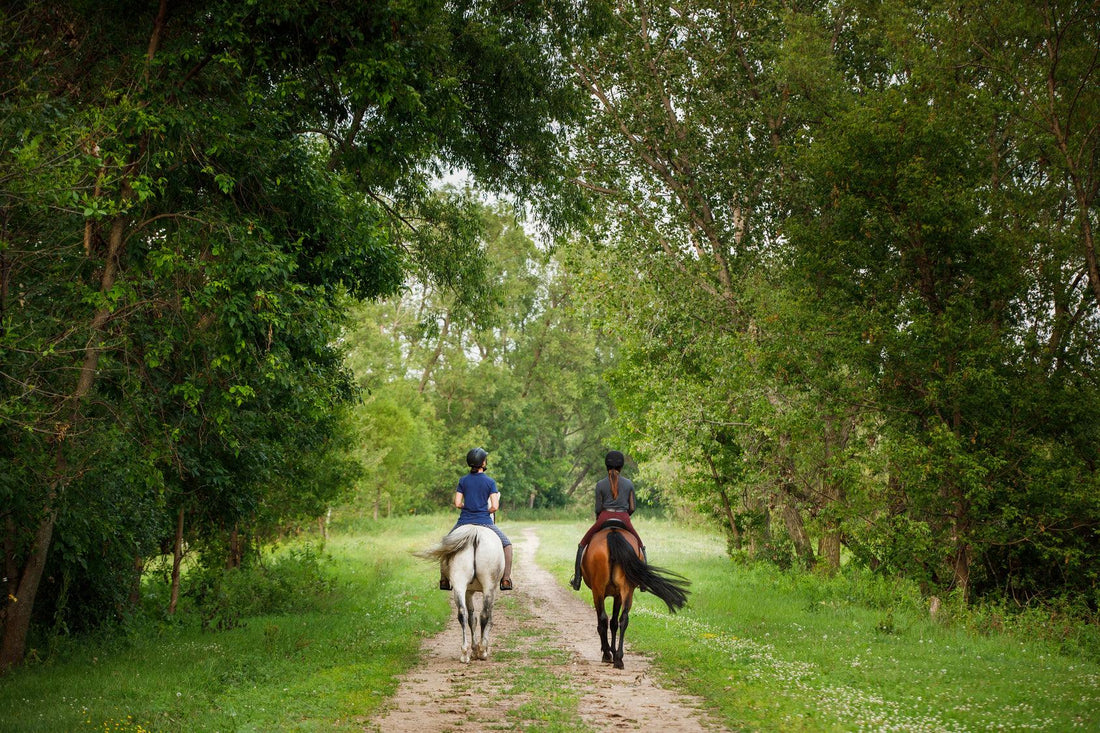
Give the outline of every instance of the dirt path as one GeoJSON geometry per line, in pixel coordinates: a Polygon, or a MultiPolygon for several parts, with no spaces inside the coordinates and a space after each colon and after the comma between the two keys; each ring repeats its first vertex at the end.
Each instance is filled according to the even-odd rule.
{"type": "Polygon", "coordinates": [[[368,722],[365,729],[393,733],[432,731],[488,731],[551,728],[558,730],[641,730],[668,733],[722,730],[704,717],[700,700],[660,686],[651,674],[649,660],[631,650],[629,629],[626,638],[625,670],[617,670],[601,661],[595,618],[587,592],[577,594],[559,584],[550,574],[534,563],[539,541],[535,528],[524,528],[521,538],[514,537],[516,591],[502,594],[494,613],[491,660],[464,665],[459,662],[460,632],[453,618],[442,633],[424,640],[422,664],[402,676],[397,693],[380,715],[368,722]]]}

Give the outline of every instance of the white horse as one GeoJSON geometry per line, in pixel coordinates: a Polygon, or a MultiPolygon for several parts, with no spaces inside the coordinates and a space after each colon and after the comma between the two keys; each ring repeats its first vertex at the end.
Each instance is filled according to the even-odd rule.
{"type": "Polygon", "coordinates": [[[462,635],[461,661],[468,664],[472,653],[475,658],[485,660],[489,657],[493,607],[505,564],[503,547],[500,539],[490,528],[476,525],[463,525],[456,528],[436,545],[416,555],[441,562],[444,576],[449,578],[462,635]],[[479,614],[474,604],[475,596],[479,592],[483,595],[479,614]]]}

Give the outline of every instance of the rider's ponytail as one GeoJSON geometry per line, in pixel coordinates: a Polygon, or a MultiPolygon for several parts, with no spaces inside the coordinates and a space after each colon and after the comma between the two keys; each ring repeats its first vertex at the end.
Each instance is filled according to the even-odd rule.
{"type": "Polygon", "coordinates": [[[621,452],[617,451],[609,451],[605,457],[605,466],[608,472],[612,497],[613,501],[618,498],[619,488],[619,478],[620,472],[625,463],[625,458],[621,452]]]}

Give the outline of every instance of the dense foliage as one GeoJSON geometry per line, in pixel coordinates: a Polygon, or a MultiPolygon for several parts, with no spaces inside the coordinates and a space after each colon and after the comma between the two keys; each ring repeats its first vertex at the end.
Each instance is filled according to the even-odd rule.
{"type": "Polygon", "coordinates": [[[1059,596],[1097,608],[1100,576],[1100,274],[1095,237],[1100,186],[1100,10],[1082,0],[683,2],[205,0],[187,3],[8,2],[0,12],[0,529],[3,546],[0,671],[22,659],[28,634],[72,631],[126,613],[146,559],[171,554],[174,588],[185,546],[208,568],[244,565],[257,544],[351,496],[374,516],[446,505],[465,449],[488,448],[493,472],[513,506],[587,505],[587,487],[610,443],[630,451],[647,497],[700,508],[726,529],[732,554],[835,570],[843,560],[920,582],[926,593],[1001,594],[1019,603],[1059,596]],[[514,198],[559,236],[537,246],[508,207],[428,184],[455,167],[468,171],[479,186],[514,198]]]}
{"type": "Polygon", "coordinates": [[[574,306],[572,277],[564,268],[560,256],[536,244],[507,205],[485,206],[477,223],[484,246],[480,254],[487,276],[474,293],[461,298],[424,281],[414,280],[399,297],[359,308],[355,327],[348,330],[352,365],[367,395],[356,412],[361,443],[355,454],[368,471],[358,484],[356,503],[374,515],[450,507],[454,488],[465,467],[461,457],[476,444],[489,451],[490,473],[500,486],[504,511],[517,507],[559,507],[587,494],[609,443],[611,403],[603,373],[613,364],[614,351],[605,335],[574,306]]]}
{"type": "Polygon", "coordinates": [[[602,203],[600,239],[617,254],[612,297],[594,297],[591,305],[620,326],[622,355],[612,383],[636,456],[680,466],[663,481],[668,493],[687,493],[721,522],[737,552],[835,569],[844,554],[859,564],[920,580],[927,592],[1003,593],[1019,602],[1065,594],[1096,606],[1100,568],[1100,382],[1100,281],[1095,240],[1100,132],[1100,12],[1088,2],[701,2],[619,4],[605,16],[606,34],[571,49],[569,62],[592,101],[589,123],[575,141],[584,172],[577,183],[602,203]]]}
{"type": "Polygon", "coordinates": [[[479,244],[462,226],[464,204],[428,195],[426,182],[443,166],[464,165],[488,185],[531,193],[548,203],[561,193],[532,175],[555,166],[554,114],[569,117],[571,94],[542,43],[539,4],[233,1],[152,4],[124,1],[6,3],[0,14],[0,529],[4,558],[0,671],[19,663],[30,628],[63,630],[114,618],[129,604],[144,557],[175,550],[177,579],[181,548],[200,550],[207,565],[239,565],[252,543],[289,521],[320,515],[362,470],[348,455],[346,408],[357,390],[337,345],[348,303],[396,292],[408,271],[441,285],[479,281],[479,260],[457,256],[479,244]]]}

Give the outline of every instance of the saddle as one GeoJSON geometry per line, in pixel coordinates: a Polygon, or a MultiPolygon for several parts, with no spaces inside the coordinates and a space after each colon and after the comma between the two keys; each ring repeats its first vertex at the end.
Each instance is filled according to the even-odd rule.
{"type": "MultiPolygon", "coordinates": [[[[619,519],[615,518],[609,518],[602,523],[601,522],[599,529],[600,531],[608,529],[618,529],[629,532],[626,523],[619,519]]],[[[644,544],[639,548],[643,556],[643,561],[647,562],[646,551],[644,544]]],[[[639,543],[641,543],[641,539],[638,537],[639,543]]]]}
{"type": "Polygon", "coordinates": [[[607,529],[626,529],[626,524],[622,520],[615,518],[609,518],[602,523],[599,527],[600,531],[607,529]]]}

